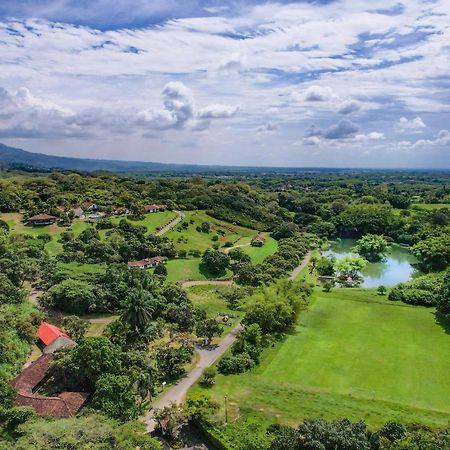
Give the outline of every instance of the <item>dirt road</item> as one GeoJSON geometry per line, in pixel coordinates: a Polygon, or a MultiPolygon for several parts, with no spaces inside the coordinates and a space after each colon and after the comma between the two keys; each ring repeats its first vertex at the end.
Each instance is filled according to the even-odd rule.
{"type": "Polygon", "coordinates": [[[300,265],[295,268],[291,273],[288,278],[290,280],[294,280],[299,274],[308,264],[311,258],[311,252],[309,251],[305,256],[303,260],[300,265]]]}

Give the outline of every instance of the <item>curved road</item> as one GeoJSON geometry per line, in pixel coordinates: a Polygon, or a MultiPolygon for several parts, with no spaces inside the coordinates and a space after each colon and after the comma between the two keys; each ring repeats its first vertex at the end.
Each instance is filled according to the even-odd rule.
{"type": "Polygon", "coordinates": [[[191,371],[175,385],[168,390],[163,396],[152,405],[153,409],[143,418],[146,426],[147,432],[153,432],[157,424],[153,417],[154,410],[164,408],[172,403],[181,404],[185,399],[188,390],[200,377],[204,369],[208,368],[218,360],[228,349],[232,345],[240,331],[242,330],[242,325],[238,324],[230,333],[226,335],[217,347],[211,350],[200,348],[196,348],[199,355],[199,361],[194,369],[191,371]]]}

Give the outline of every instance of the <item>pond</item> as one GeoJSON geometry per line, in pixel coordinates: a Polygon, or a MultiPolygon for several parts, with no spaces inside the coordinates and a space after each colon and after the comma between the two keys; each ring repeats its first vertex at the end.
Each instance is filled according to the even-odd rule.
{"type": "MultiPolygon", "coordinates": [[[[392,244],[386,258],[382,262],[372,263],[368,263],[362,273],[364,280],[361,286],[366,287],[391,286],[407,281],[412,278],[413,274],[417,272],[413,266],[417,261],[407,248],[402,247],[396,244],[392,244]]],[[[351,250],[356,244],[356,240],[352,239],[340,239],[330,242],[330,249],[322,252],[323,256],[333,255],[338,259],[351,254],[351,250]]]]}

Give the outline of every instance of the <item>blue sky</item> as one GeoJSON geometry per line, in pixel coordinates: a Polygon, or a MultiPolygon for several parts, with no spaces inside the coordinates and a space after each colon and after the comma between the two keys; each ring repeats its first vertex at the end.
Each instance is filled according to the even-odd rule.
{"type": "Polygon", "coordinates": [[[72,156],[208,164],[367,167],[450,167],[450,2],[446,0],[409,0],[404,2],[351,0],[290,2],[170,0],[90,0],[3,0],[0,4],[0,141],[30,150],[72,156]]]}

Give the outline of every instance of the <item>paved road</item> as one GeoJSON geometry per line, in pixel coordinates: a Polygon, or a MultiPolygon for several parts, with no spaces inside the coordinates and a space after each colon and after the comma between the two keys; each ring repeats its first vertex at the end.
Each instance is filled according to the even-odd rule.
{"type": "Polygon", "coordinates": [[[180,404],[184,401],[189,388],[199,379],[204,369],[209,367],[217,361],[226,351],[232,344],[243,327],[239,323],[230,333],[226,335],[217,347],[212,350],[207,350],[198,348],[199,360],[195,368],[191,371],[175,385],[171,388],[157,401],[153,405],[153,409],[143,418],[148,432],[152,432],[155,428],[156,422],[153,418],[153,413],[154,409],[160,409],[173,403],[180,404]]]}
{"type": "Polygon", "coordinates": [[[174,211],[177,215],[177,217],[172,221],[168,224],[156,232],[155,235],[160,236],[166,233],[176,226],[185,216],[184,212],[174,210],[174,211]]]}
{"type": "Polygon", "coordinates": [[[310,260],[311,256],[311,252],[309,251],[305,256],[303,260],[300,265],[295,268],[291,273],[288,278],[290,280],[294,280],[305,267],[306,267],[310,260]]]}

